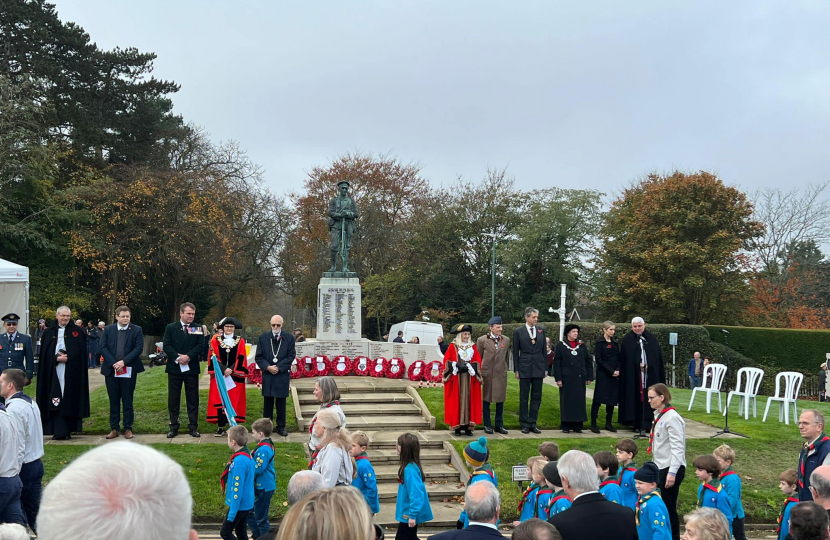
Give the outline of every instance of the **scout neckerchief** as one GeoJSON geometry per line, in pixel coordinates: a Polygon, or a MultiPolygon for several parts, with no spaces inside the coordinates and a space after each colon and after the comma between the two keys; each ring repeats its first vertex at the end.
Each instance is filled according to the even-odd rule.
{"type": "Polygon", "coordinates": [[[244,448],[239,451],[233,454],[220,477],[220,482],[223,492],[226,488],[227,480],[231,465],[236,457],[241,456],[245,456],[252,459],[246,448],[244,448]]]}
{"type": "Polygon", "coordinates": [[[646,495],[639,497],[635,509],[635,520],[636,526],[640,526],[640,512],[641,506],[645,504],[651,498],[655,496],[662,498],[659,492],[655,490],[646,495]]]}
{"type": "Polygon", "coordinates": [[[553,490],[548,487],[543,487],[537,491],[536,495],[537,499],[537,503],[533,507],[533,518],[539,518],[539,496],[546,494],[553,494],[553,490]]]}
{"type": "Polygon", "coordinates": [[[708,489],[716,493],[720,493],[722,490],[722,486],[718,480],[713,479],[709,482],[704,482],[702,485],[703,489],[701,489],[698,497],[697,506],[702,508],[703,504],[703,498],[704,500],[706,490],[708,489]]]}
{"type": "Polygon", "coordinates": [[[776,533],[780,533],[781,525],[785,511],[789,503],[798,503],[799,501],[797,497],[791,496],[786,498],[778,516],[776,522],[778,524],[776,528],[776,533]]]}
{"type": "Polygon", "coordinates": [[[274,451],[275,449],[273,443],[270,438],[266,438],[257,444],[257,449],[263,446],[267,446],[268,447],[272,450],[272,455],[266,467],[273,461],[274,457],[274,451]]]}
{"type": "Polygon", "coordinates": [[[520,515],[523,508],[528,499],[534,490],[538,490],[540,486],[532,482],[525,491],[522,496],[518,505],[518,511],[520,515]]]}
{"type": "Polygon", "coordinates": [[[799,489],[804,489],[805,460],[815,451],[816,444],[820,444],[830,439],[822,432],[816,440],[811,444],[804,443],[799,460],[798,481],[799,489]]]}
{"type": "Polygon", "coordinates": [[[356,456],[354,456],[355,461],[362,460],[368,460],[368,456],[367,456],[366,452],[363,452],[356,456]]]}
{"type": "Polygon", "coordinates": [[[649,444],[647,449],[647,453],[650,454],[652,453],[652,448],[654,440],[654,436],[656,428],[658,423],[664,415],[669,411],[675,410],[675,408],[670,406],[663,408],[657,416],[652,426],[649,437],[649,444]]]}
{"type": "Polygon", "coordinates": [[[736,474],[734,470],[733,471],[730,465],[723,473],[722,472],[720,476],[721,482],[724,477],[731,475],[735,475],[736,474]]]}
{"type": "Polygon", "coordinates": [[[564,492],[564,490],[561,490],[554,492],[553,496],[548,502],[546,510],[549,515],[551,511],[558,500],[565,499],[571,502],[571,500],[564,492]]]}
{"type": "Polygon", "coordinates": [[[495,483],[495,474],[491,467],[489,463],[485,463],[483,466],[473,471],[469,479],[468,478],[467,487],[471,484],[474,477],[480,475],[485,474],[489,476],[491,482],[495,483]]]}
{"type": "Polygon", "coordinates": [[[604,487],[603,486],[611,484],[620,485],[620,481],[618,477],[615,475],[611,475],[613,476],[607,476],[605,480],[600,483],[600,488],[604,487]]]}
{"type": "Polygon", "coordinates": [[[564,341],[559,342],[564,345],[567,349],[571,351],[571,355],[576,356],[578,355],[578,351],[577,349],[582,345],[581,341],[570,342],[575,344],[572,347],[567,341],[563,340],[564,341]]]}
{"type": "Polygon", "coordinates": [[[623,473],[626,471],[636,472],[637,468],[636,462],[632,461],[627,465],[623,466],[622,465],[619,467],[617,475],[621,479],[623,473]]]}

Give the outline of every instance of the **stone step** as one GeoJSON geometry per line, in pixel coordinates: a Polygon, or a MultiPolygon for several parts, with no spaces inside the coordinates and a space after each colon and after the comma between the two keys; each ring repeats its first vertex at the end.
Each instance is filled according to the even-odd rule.
{"type": "MultiPolygon", "coordinates": [[[[375,468],[385,465],[394,465],[399,463],[400,459],[395,449],[370,449],[366,452],[369,459],[375,468]]],[[[445,450],[428,448],[421,451],[420,456],[421,462],[425,467],[429,464],[448,464],[450,461],[450,456],[445,450]]]]}
{"type": "MultiPolygon", "coordinates": [[[[421,409],[412,403],[342,403],[341,407],[348,420],[353,416],[368,416],[387,415],[410,416],[414,415],[421,416],[421,409]]],[[[316,414],[319,409],[318,403],[313,405],[301,405],[301,412],[304,418],[311,418],[316,414]]]]}
{"type": "MultiPolygon", "coordinates": [[[[345,377],[334,377],[337,383],[338,388],[341,394],[346,393],[367,393],[374,392],[405,393],[409,382],[405,380],[392,380],[364,377],[356,377],[349,376],[345,377]]],[[[300,395],[313,392],[316,378],[309,379],[297,379],[291,382],[300,395]]]]}
{"type": "MultiPolygon", "coordinates": [[[[465,486],[456,480],[452,482],[426,482],[426,488],[430,501],[442,501],[446,498],[459,497],[463,497],[465,490],[465,486]]],[[[378,487],[379,498],[381,502],[396,501],[399,483],[380,483],[378,487]]]]}
{"type": "MultiPolygon", "coordinates": [[[[459,481],[459,472],[448,463],[443,464],[424,464],[424,472],[427,482],[459,481]]],[[[374,468],[378,483],[397,483],[398,479],[398,464],[391,464],[387,465],[382,465],[374,466],[374,468]]]]}
{"type": "MultiPolygon", "coordinates": [[[[390,439],[380,439],[380,437],[385,437],[388,433],[367,433],[371,440],[369,448],[372,449],[390,449],[394,451],[396,450],[396,436],[390,439]]],[[[431,441],[420,440],[419,443],[422,453],[426,448],[435,449],[443,449],[443,441],[439,440],[431,441]]]]}
{"type": "MultiPolygon", "coordinates": [[[[428,527],[432,528],[445,529],[450,528],[454,529],[463,507],[463,503],[451,502],[431,501],[430,505],[433,515],[433,520],[419,527],[419,536],[422,529],[428,527]]],[[[380,507],[380,512],[374,517],[374,522],[386,527],[385,538],[392,539],[395,537],[395,532],[398,523],[395,518],[395,501],[381,502],[380,507]]]]}
{"type": "Polygon", "coordinates": [[[429,421],[421,416],[408,415],[406,416],[381,415],[365,416],[349,416],[347,413],[347,426],[349,430],[354,431],[358,430],[367,431],[387,430],[410,431],[414,431],[424,429],[429,429],[429,421]]]}
{"type": "MultiPolygon", "coordinates": [[[[398,392],[351,392],[346,394],[341,394],[340,404],[357,403],[411,403],[415,400],[409,394],[398,392]]],[[[316,405],[319,409],[319,405],[312,393],[298,393],[298,397],[301,405],[305,405],[309,404],[316,405]]]]}

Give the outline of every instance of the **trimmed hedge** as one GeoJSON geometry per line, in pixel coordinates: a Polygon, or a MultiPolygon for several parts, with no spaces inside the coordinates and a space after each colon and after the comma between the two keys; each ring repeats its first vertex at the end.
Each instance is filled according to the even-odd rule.
{"type": "Polygon", "coordinates": [[[729,331],[728,339],[729,347],[752,359],[759,365],[768,366],[776,371],[801,371],[805,373],[818,373],[820,364],[825,362],[826,354],[830,352],[830,331],[753,327],[713,326],[705,326],[712,340],[718,343],[724,343],[725,335],[720,331],[723,327],[729,331]]]}

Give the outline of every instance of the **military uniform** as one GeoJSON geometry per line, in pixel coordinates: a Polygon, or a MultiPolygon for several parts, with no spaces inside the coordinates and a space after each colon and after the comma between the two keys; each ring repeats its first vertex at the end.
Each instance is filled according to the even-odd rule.
{"type": "MultiPolygon", "coordinates": [[[[17,326],[6,326],[6,333],[0,335],[0,373],[5,369],[13,368],[25,371],[27,379],[32,379],[34,370],[34,349],[32,340],[30,336],[19,333],[17,326]]],[[[18,323],[20,318],[17,314],[11,313],[2,317],[2,322],[13,322],[18,323]]]]}

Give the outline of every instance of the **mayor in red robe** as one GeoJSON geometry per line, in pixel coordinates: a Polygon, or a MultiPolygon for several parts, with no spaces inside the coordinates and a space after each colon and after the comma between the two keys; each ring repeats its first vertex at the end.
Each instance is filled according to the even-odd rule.
{"type": "Polygon", "coordinates": [[[216,383],[216,376],[212,359],[215,355],[222,370],[219,376],[230,377],[236,385],[227,392],[230,402],[234,409],[236,422],[241,424],[246,422],[246,395],[247,359],[245,342],[241,336],[234,336],[234,330],[242,328],[242,324],[237,320],[226,316],[217,325],[219,332],[213,336],[209,344],[208,355],[208,370],[210,378],[207,412],[207,422],[217,424],[216,436],[220,436],[225,433],[224,427],[228,422],[216,383]]]}
{"type": "Polygon", "coordinates": [[[468,325],[458,325],[449,333],[456,334],[455,340],[450,344],[444,357],[443,381],[444,385],[444,422],[455,430],[455,435],[460,435],[462,428],[467,436],[473,436],[472,430],[475,425],[482,422],[482,393],[481,358],[471,338],[472,327],[468,325]]]}

